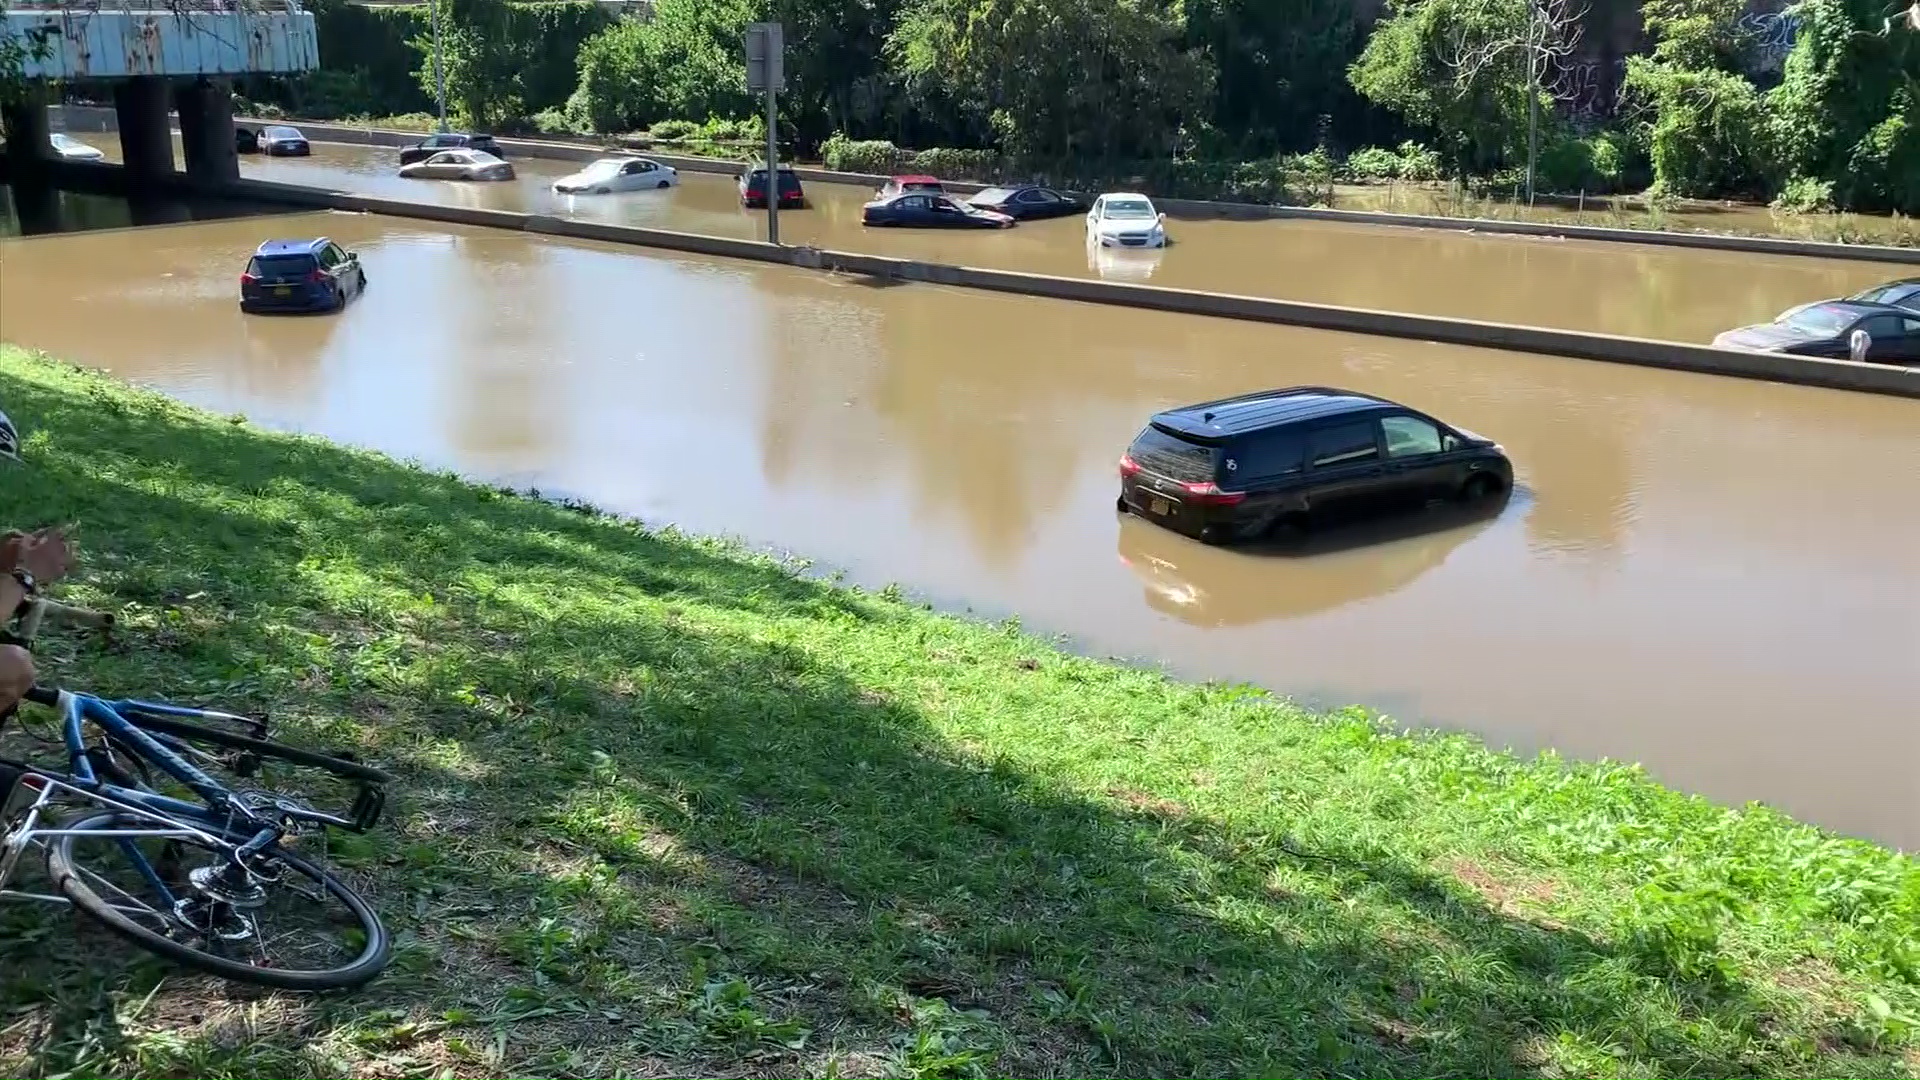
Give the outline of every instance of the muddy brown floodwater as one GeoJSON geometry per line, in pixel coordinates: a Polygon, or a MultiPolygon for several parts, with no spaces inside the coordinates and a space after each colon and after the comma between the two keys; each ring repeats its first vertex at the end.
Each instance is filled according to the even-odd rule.
{"type": "MultiPolygon", "coordinates": [[[[783,242],[980,267],[1140,281],[1160,285],[1702,343],[1728,327],[1771,319],[1792,304],[1850,293],[1874,283],[1920,273],[1914,266],[1306,221],[1170,220],[1171,247],[1157,252],[1087,251],[1081,217],[1026,223],[1012,229],[964,232],[863,228],[859,207],[872,194],[861,187],[819,183],[806,186],[813,208],[782,214],[783,242]]],[[[764,213],[740,209],[734,181],[726,176],[686,172],[678,189],[597,196],[555,196],[551,181],[578,164],[516,157],[517,182],[472,184],[399,179],[395,149],[317,144],[312,159],[243,158],[245,175],[365,193],[746,238],[764,236],[764,213]]]]}
{"type": "Polygon", "coordinates": [[[568,493],[652,520],[800,551],[875,587],[895,581],[945,606],[1009,615],[1094,653],[1163,661],[1187,675],[1249,679],[1316,703],[1368,703],[1405,722],[1473,728],[1494,743],[1643,762],[1663,780],[1732,803],[1756,798],[1839,830],[1920,848],[1920,665],[1920,402],[1617,366],[913,285],[884,287],[802,271],[355,215],[312,215],[0,240],[0,336],[152,385],[189,401],[498,480],[568,493]],[[1328,382],[1396,398],[1503,441],[1516,460],[1520,489],[1499,512],[1473,520],[1442,513],[1328,535],[1298,553],[1204,549],[1113,511],[1116,456],[1152,409],[1254,388],[1328,382]],[[235,309],[235,276],[265,237],[325,233],[362,252],[371,282],[368,294],[336,318],[245,317],[235,309]]]}

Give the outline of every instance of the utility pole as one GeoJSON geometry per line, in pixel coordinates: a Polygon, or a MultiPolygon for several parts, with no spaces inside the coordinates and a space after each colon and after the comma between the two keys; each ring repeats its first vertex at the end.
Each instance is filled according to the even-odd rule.
{"type": "Polygon", "coordinates": [[[782,24],[775,22],[749,24],[745,40],[747,90],[751,92],[764,92],[766,116],[766,167],[765,194],[767,203],[768,243],[780,244],[778,224],[779,181],[777,135],[777,95],[784,82],[784,49],[782,24]]]}
{"type": "Polygon", "coordinates": [[[444,133],[448,131],[447,119],[446,94],[442,54],[439,12],[442,0],[429,0],[433,40],[433,62],[436,85],[438,114],[438,131],[444,133]]]}

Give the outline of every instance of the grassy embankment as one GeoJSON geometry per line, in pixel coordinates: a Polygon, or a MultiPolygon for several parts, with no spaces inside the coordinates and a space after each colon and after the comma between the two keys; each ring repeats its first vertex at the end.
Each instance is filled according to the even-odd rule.
{"type": "Polygon", "coordinates": [[[0,348],[0,404],[29,431],[28,468],[0,470],[0,523],[78,522],[87,564],[65,596],[122,614],[124,645],[50,639],[45,666],[63,683],[271,711],[288,738],[360,750],[405,774],[391,827],[334,853],[375,898],[403,942],[392,972],[357,995],[304,999],[237,991],[165,968],[45,908],[0,907],[0,1066],[7,1074],[424,1075],[731,1073],[736,1074],[1920,1075],[1920,868],[1904,856],[1801,826],[1765,809],[1729,810],[1661,788],[1633,768],[1497,755],[1466,738],[1399,737],[1357,712],[1317,717],[1256,693],[1065,655],[1033,636],[814,581],[734,548],[473,486],[326,443],[272,434],[0,348]]]}

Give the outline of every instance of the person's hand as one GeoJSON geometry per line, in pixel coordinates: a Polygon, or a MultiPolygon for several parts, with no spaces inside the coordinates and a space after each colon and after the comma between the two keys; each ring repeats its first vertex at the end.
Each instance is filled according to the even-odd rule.
{"type": "Polygon", "coordinates": [[[72,566],[74,559],[72,547],[62,528],[48,528],[30,534],[10,533],[0,541],[0,569],[26,571],[39,584],[51,583],[65,575],[72,566]]]}

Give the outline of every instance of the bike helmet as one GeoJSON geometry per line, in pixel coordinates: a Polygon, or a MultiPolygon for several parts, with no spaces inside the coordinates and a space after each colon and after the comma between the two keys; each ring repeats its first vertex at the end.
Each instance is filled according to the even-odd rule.
{"type": "Polygon", "coordinates": [[[21,440],[17,430],[4,412],[0,412],[0,459],[19,461],[19,452],[21,440]]]}

